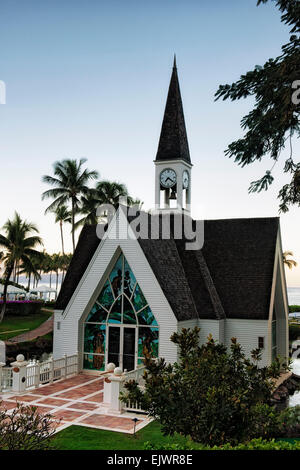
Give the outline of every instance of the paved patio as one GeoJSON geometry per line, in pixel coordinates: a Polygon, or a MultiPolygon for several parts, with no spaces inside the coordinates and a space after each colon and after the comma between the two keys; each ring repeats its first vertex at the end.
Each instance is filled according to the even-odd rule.
{"type": "Polygon", "coordinates": [[[146,425],[150,422],[145,415],[125,412],[121,415],[116,415],[108,413],[106,407],[102,405],[103,399],[103,390],[104,378],[89,375],[80,374],[70,378],[57,381],[53,384],[45,385],[21,395],[6,394],[0,395],[1,407],[11,411],[16,406],[16,402],[36,406],[39,413],[43,414],[50,413],[56,421],[60,421],[56,427],[56,432],[61,430],[71,425],[80,425],[100,429],[133,434],[134,426],[133,418],[137,417],[139,420],[136,427],[137,431],[146,425]]]}

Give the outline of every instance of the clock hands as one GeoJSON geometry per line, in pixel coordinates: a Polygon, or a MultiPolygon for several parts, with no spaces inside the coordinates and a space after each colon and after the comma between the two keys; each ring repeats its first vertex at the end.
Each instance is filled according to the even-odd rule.
{"type": "Polygon", "coordinates": [[[173,183],[174,183],[174,179],[173,181],[170,177],[167,177],[165,181],[167,182],[167,180],[169,180],[173,183]]]}

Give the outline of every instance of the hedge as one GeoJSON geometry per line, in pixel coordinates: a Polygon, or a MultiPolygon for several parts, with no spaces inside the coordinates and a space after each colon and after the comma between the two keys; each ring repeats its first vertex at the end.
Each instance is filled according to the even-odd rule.
{"type": "Polygon", "coordinates": [[[299,338],[300,340],[300,324],[290,324],[289,327],[289,339],[292,341],[297,340],[299,338]]]}
{"type": "Polygon", "coordinates": [[[53,335],[48,335],[39,337],[34,340],[20,343],[8,343],[6,346],[6,356],[8,364],[14,360],[18,354],[23,354],[26,360],[34,358],[39,358],[45,352],[50,354],[53,350],[53,335]]]}
{"type": "Polygon", "coordinates": [[[290,305],[289,308],[289,312],[292,313],[296,312],[300,312],[300,306],[298,305],[290,305]]]}
{"type": "Polygon", "coordinates": [[[285,441],[272,439],[273,440],[265,440],[261,438],[253,439],[247,443],[241,443],[235,446],[231,446],[230,444],[226,444],[222,446],[218,446],[210,447],[204,445],[198,444],[193,446],[193,443],[181,444],[169,444],[159,445],[153,444],[148,441],[144,443],[144,449],[147,450],[300,450],[300,440],[296,440],[292,442],[285,441]]]}
{"type": "MultiPolygon", "coordinates": [[[[41,309],[44,305],[44,301],[9,301],[7,302],[6,311],[6,315],[15,316],[26,316],[38,314],[41,310],[41,309]]],[[[1,300],[0,303],[0,308],[3,302],[1,300]]]]}

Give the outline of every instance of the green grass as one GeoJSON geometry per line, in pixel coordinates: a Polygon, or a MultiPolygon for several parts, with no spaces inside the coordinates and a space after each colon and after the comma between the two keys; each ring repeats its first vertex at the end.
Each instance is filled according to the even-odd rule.
{"type": "MultiPolygon", "coordinates": [[[[153,444],[183,444],[187,442],[187,439],[177,434],[172,437],[163,435],[159,424],[155,422],[151,423],[136,433],[136,437],[130,434],[126,434],[110,431],[99,430],[91,428],[79,426],[71,426],[57,433],[52,439],[57,450],[144,450],[144,441],[149,441],[153,444]]],[[[193,448],[197,447],[197,443],[193,443],[193,448]]]]}
{"type": "Polygon", "coordinates": [[[32,315],[22,316],[6,316],[3,321],[0,325],[0,340],[6,340],[17,335],[25,333],[34,329],[41,325],[44,322],[52,315],[53,311],[46,311],[42,310],[40,313],[32,315]],[[23,330],[25,331],[15,331],[10,333],[6,333],[2,334],[4,332],[15,330],[23,330]]]}

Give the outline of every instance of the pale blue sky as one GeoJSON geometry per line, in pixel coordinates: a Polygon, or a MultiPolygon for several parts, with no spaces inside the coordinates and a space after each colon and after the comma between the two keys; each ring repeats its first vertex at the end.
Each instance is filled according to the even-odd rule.
{"type": "MultiPolygon", "coordinates": [[[[276,198],[278,190],[288,178],[281,176],[282,164],[278,164],[273,173],[279,176],[269,193],[251,196],[247,193],[249,182],[261,176],[271,165],[268,160],[243,169],[224,156],[223,151],[230,142],[241,135],[239,120],[250,108],[251,102],[214,102],[214,94],[219,84],[233,81],[252,67],[278,55],[282,44],[288,41],[289,29],[280,22],[280,15],[273,3],[256,7],[256,0],[154,0],[148,1],[56,0],[44,2],[37,0],[2,0],[0,7],[1,26],[0,33],[0,79],[7,83],[7,105],[0,105],[1,212],[0,226],[17,210],[24,217],[38,224],[47,250],[51,252],[60,250],[59,230],[51,215],[43,216],[47,203],[41,201],[40,195],[47,187],[41,183],[41,175],[52,173],[52,163],[57,159],[86,157],[89,168],[98,170],[103,178],[124,182],[132,195],[143,199],[145,210],[154,206],[154,162],[174,54],[176,55],[193,167],[192,208],[194,217],[214,218],[276,216],[278,205],[276,198]]],[[[295,258],[300,262],[299,231],[299,208],[282,217],[283,248],[294,251],[295,258]]],[[[300,286],[300,267],[288,273],[289,286],[300,286]]],[[[68,226],[66,230],[67,248],[72,249],[68,226]]]]}

